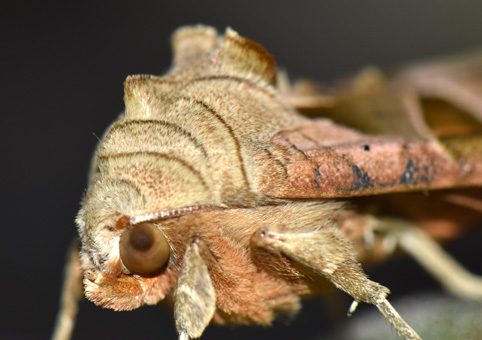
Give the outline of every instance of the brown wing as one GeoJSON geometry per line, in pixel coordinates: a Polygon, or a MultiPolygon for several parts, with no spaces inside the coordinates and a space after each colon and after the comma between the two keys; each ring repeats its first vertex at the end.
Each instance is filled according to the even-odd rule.
{"type": "Polygon", "coordinates": [[[258,176],[259,189],[269,197],[284,198],[296,198],[349,197],[385,193],[473,186],[482,186],[482,54],[473,56],[408,68],[390,81],[386,81],[378,71],[368,70],[332,93],[328,102],[323,95],[317,103],[315,96],[292,95],[286,97],[304,113],[308,113],[312,116],[324,116],[330,119],[316,119],[309,125],[279,132],[272,140],[277,151],[273,153],[284,172],[284,176],[277,176],[277,183],[267,179],[268,173],[258,176]]]}

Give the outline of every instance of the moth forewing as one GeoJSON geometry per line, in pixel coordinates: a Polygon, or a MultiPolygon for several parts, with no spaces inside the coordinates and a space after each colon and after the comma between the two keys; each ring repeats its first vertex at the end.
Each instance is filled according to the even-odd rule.
{"type": "MultiPolygon", "coordinates": [[[[263,47],[229,29],[220,37],[212,27],[196,26],[178,29],[172,39],[174,54],[173,66],[165,76],[130,76],[125,83],[125,112],[108,130],[96,152],[91,180],[77,219],[81,240],[80,260],[69,265],[79,265],[84,277],[84,292],[88,299],[101,306],[118,310],[130,310],[145,305],[173,301],[176,324],[181,340],[200,337],[209,322],[270,325],[279,313],[296,313],[300,307],[300,298],[317,293],[332,284],[356,299],[349,311],[353,312],[358,302],[374,303],[405,340],[419,338],[387,301],[388,288],[368,279],[358,261],[354,240],[360,248],[361,235],[369,233],[380,219],[358,209],[354,200],[348,205],[333,201],[344,197],[482,184],[482,153],[478,147],[456,154],[457,146],[451,146],[430,129],[434,126],[426,123],[416,96],[406,96],[407,85],[395,86],[381,77],[355,82],[353,86],[331,96],[290,92],[286,82],[281,90],[277,85],[275,61],[263,47]],[[308,119],[296,110],[296,105],[326,114],[331,118],[308,119]],[[365,124],[374,108],[383,118],[379,124],[365,124]]],[[[55,340],[67,339],[72,325],[63,325],[55,340]]],[[[73,309],[63,306],[58,321],[62,323],[73,309]]]]}

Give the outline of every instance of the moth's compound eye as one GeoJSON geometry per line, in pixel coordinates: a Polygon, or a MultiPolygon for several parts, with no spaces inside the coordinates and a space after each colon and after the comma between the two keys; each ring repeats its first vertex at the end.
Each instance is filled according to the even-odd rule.
{"type": "Polygon", "coordinates": [[[131,273],[140,274],[148,274],[157,270],[166,264],[169,258],[169,245],[164,235],[154,223],[141,223],[125,230],[120,237],[119,247],[121,259],[124,265],[131,273]]]}

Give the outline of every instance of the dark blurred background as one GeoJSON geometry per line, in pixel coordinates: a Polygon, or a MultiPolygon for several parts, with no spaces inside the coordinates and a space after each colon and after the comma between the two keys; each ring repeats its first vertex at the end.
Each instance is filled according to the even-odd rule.
{"type": "MultiPolygon", "coordinates": [[[[293,78],[307,76],[320,81],[329,81],[351,73],[368,64],[391,67],[415,60],[482,47],[482,2],[471,0],[447,1],[440,0],[408,1],[368,0],[363,2],[347,1],[179,1],[17,1],[2,5],[0,12],[1,73],[1,116],[0,133],[2,157],[1,176],[1,257],[0,339],[48,339],[57,309],[65,254],[70,242],[76,235],[74,220],[85,185],[87,167],[97,138],[123,108],[122,83],[127,75],[143,73],[162,74],[170,65],[169,35],[180,25],[202,23],[213,25],[222,31],[228,26],[265,46],[293,78]]],[[[144,306],[140,311],[116,313],[82,301],[74,339],[176,339],[172,312],[161,308],[144,306]]],[[[203,338],[306,339],[324,334],[332,329],[330,310],[334,309],[317,298],[307,302],[304,311],[292,322],[277,322],[274,328],[231,328],[209,327],[203,338]]],[[[397,259],[370,272],[372,278],[391,288],[395,298],[416,292],[439,289],[437,284],[409,259],[397,259]]],[[[482,273],[480,245],[482,233],[454,242],[448,249],[473,270],[482,273]]]]}

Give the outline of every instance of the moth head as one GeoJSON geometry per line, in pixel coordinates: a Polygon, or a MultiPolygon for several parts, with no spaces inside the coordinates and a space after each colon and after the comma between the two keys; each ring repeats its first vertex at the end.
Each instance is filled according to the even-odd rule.
{"type": "MultiPolygon", "coordinates": [[[[86,195],[77,219],[81,240],[81,266],[84,273],[84,282],[85,294],[88,299],[101,306],[118,310],[129,310],[137,308],[145,304],[155,304],[164,299],[175,285],[176,273],[176,266],[172,264],[171,257],[172,241],[163,229],[164,225],[155,220],[131,221],[137,206],[146,206],[146,201],[141,192],[136,191],[129,187],[129,183],[123,182],[107,185],[108,191],[99,189],[94,181],[86,195]]],[[[103,188],[108,182],[102,181],[103,188]]]]}

